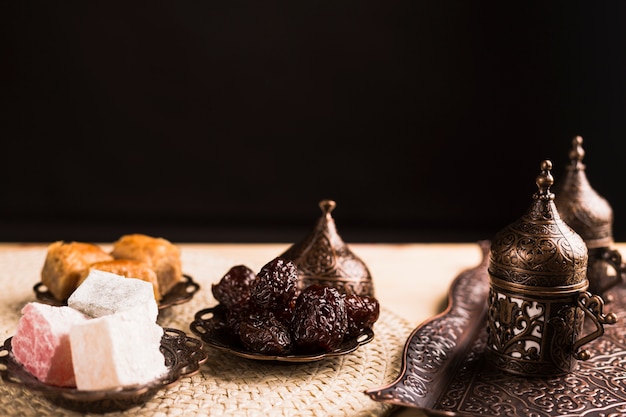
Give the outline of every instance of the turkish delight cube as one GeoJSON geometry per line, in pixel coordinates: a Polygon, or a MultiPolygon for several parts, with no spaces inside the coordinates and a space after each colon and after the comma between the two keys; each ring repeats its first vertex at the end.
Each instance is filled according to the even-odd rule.
{"type": "Polygon", "coordinates": [[[133,278],[127,278],[117,274],[93,269],[82,283],[72,294],[68,299],[68,306],[76,309],[91,317],[97,318],[123,311],[133,311],[135,315],[155,321],[158,315],[158,306],[154,296],[153,286],[149,282],[133,278]]]}
{"type": "Polygon", "coordinates": [[[107,315],[74,325],[70,331],[70,336],[76,385],[79,390],[102,390],[147,383],[162,375],[167,371],[164,357],[160,350],[160,342],[163,335],[163,329],[157,324],[147,319],[138,317],[127,312],[122,312],[114,314],[107,315]]]}
{"type": "Polygon", "coordinates": [[[55,306],[34,302],[29,302],[22,309],[16,332],[11,341],[13,356],[25,369],[38,379],[47,384],[66,387],[75,386],[75,378],[69,334],[73,325],[89,321],[88,317],[75,309],[65,306],[55,306]]]}

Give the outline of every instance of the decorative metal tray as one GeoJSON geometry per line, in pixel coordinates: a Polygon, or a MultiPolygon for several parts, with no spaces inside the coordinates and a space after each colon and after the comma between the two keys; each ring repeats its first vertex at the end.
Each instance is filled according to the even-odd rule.
{"type": "Polygon", "coordinates": [[[12,356],[11,338],[5,339],[4,346],[0,346],[0,376],[5,382],[20,386],[40,394],[49,401],[66,409],[89,413],[105,413],[124,410],[143,404],[155,395],[159,390],[172,387],[183,377],[194,375],[199,372],[201,364],[207,361],[208,357],[200,340],[186,336],[184,332],[171,328],[164,328],[160,349],[164,356],[167,373],[148,384],[109,390],[87,391],[70,388],[51,386],[40,381],[25,369],[12,356]]]}
{"type": "MultiPolygon", "coordinates": [[[[188,275],[183,275],[183,280],[175,285],[169,292],[164,295],[160,301],[158,308],[161,310],[180,304],[187,302],[192,299],[194,295],[200,288],[199,284],[193,281],[192,277],[188,275]]],[[[67,305],[67,301],[60,301],[51,294],[43,283],[40,282],[34,285],[33,289],[36,295],[37,300],[47,304],[60,306],[63,305],[67,305]]]]}
{"type": "Polygon", "coordinates": [[[214,308],[208,308],[198,311],[195,315],[195,319],[191,322],[190,327],[191,331],[210,347],[244,358],[263,361],[292,362],[297,362],[299,363],[316,361],[331,357],[344,355],[353,352],[360,346],[368,343],[372,341],[374,337],[374,333],[372,329],[365,329],[362,333],[355,337],[343,341],[340,346],[333,350],[324,352],[305,354],[275,355],[258,353],[248,350],[239,342],[230,337],[219,332],[214,331],[209,320],[213,314],[214,308]]]}
{"type": "Polygon", "coordinates": [[[592,355],[588,361],[580,361],[572,373],[560,377],[532,378],[509,375],[489,365],[485,360],[487,298],[490,287],[487,272],[490,241],[480,241],[483,258],[479,265],[463,272],[455,279],[450,288],[446,310],[422,324],[412,332],[405,344],[401,372],[397,379],[389,385],[365,391],[373,400],[417,408],[428,416],[533,416],[602,417],[626,415],[626,315],[624,309],[626,302],[626,286],[617,286],[610,290],[611,300],[605,309],[618,315],[618,324],[607,327],[603,336],[585,345],[592,355]]]}

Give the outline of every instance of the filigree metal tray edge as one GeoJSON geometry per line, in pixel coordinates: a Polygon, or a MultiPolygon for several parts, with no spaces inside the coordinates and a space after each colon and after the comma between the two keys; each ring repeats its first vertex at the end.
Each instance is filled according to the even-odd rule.
{"type": "Polygon", "coordinates": [[[401,371],[396,380],[389,385],[365,391],[372,399],[402,406],[417,407],[425,411],[432,409],[440,391],[446,388],[449,380],[453,375],[458,355],[464,355],[471,345],[478,330],[474,324],[484,322],[486,318],[486,298],[489,286],[477,277],[486,272],[490,241],[479,241],[483,258],[478,266],[462,272],[452,283],[448,295],[448,303],[445,310],[420,325],[410,334],[404,347],[401,371]]]}

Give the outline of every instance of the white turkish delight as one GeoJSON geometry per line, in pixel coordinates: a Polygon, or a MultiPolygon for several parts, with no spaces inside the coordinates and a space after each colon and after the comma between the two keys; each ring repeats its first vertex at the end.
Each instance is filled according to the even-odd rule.
{"type": "Polygon", "coordinates": [[[133,278],[127,278],[113,273],[92,269],[87,277],[68,299],[68,306],[76,309],[91,317],[96,318],[124,311],[156,322],[158,314],[158,306],[154,297],[153,286],[149,282],[133,278]]]}
{"type": "Polygon", "coordinates": [[[101,316],[72,326],[70,336],[76,386],[80,390],[104,390],[150,382],[167,371],[164,357],[160,350],[160,344],[163,333],[163,329],[153,321],[123,311],[118,313],[101,316]]]}

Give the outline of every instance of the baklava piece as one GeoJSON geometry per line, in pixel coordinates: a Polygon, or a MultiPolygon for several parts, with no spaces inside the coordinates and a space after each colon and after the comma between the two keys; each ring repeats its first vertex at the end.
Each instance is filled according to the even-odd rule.
{"type": "Polygon", "coordinates": [[[46,286],[53,297],[60,301],[65,301],[77,287],[78,283],[81,278],[93,263],[98,262],[112,260],[113,256],[105,251],[99,246],[95,244],[82,242],[74,242],[56,241],[48,246],[47,253],[41,273],[41,283],[46,286]]]}
{"type": "Polygon", "coordinates": [[[115,259],[130,259],[144,262],[156,272],[160,295],[162,296],[166,294],[177,284],[183,280],[181,256],[179,248],[169,241],[163,238],[150,236],[142,234],[129,234],[121,236],[118,240],[114,242],[111,254],[115,259]]]}

